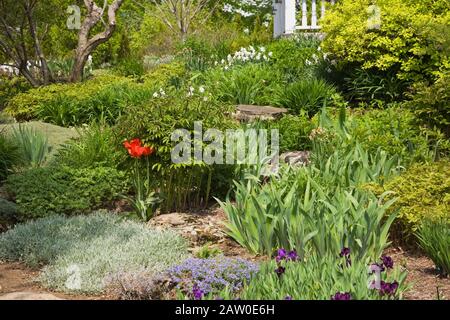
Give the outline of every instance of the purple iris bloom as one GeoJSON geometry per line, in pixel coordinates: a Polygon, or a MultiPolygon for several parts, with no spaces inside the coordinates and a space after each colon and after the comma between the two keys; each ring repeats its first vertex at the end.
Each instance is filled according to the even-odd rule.
{"type": "Polygon", "coordinates": [[[276,269],[275,268],[275,272],[276,272],[278,276],[280,276],[285,273],[285,269],[286,270],[284,267],[280,266],[276,269]]]}
{"type": "Polygon", "coordinates": [[[341,300],[345,301],[347,300],[351,300],[351,294],[348,292],[338,292],[333,296],[331,296],[331,300],[341,300]]]}
{"type": "Polygon", "coordinates": [[[350,255],[350,248],[345,247],[343,248],[342,249],[340,255],[342,257],[346,256],[344,257],[346,257],[350,255]]]}
{"type": "Polygon", "coordinates": [[[392,269],[394,265],[393,259],[391,257],[387,256],[382,256],[381,259],[383,263],[384,266],[388,269],[392,269]]]}
{"type": "Polygon", "coordinates": [[[380,287],[379,291],[381,295],[394,295],[399,285],[397,281],[390,283],[382,281],[380,283],[380,287]]]}
{"type": "Polygon", "coordinates": [[[293,298],[292,297],[288,295],[288,296],[285,297],[284,300],[293,300],[293,298]]]}
{"type": "Polygon", "coordinates": [[[371,269],[372,273],[374,273],[378,271],[378,272],[382,272],[385,271],[385,268],[383,264],[381,263],[372,263],[370,266],[370,271],[371,269]]]}
{"type": "Polygon", "coordinates": [[[293,250],[289,252],[288,255],[287,254],[289,260],[293,261],[297,261],[298,257],[298,255],[296,251],[294,250],[293,250]]]}
{"type": "Polygon", "coordinates": [[[279,248],[277,252],[276,261],[279,262],[286,259],[287,257],[287,251],[283,248],[279,248]]]}

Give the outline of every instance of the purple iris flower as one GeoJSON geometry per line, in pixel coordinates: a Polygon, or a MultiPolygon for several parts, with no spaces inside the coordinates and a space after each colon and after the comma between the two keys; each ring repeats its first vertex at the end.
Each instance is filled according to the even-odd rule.
{"type": "Polygon", "coordinates": [[[346,256],[344,257],[346,257],[350,255],[350,248],[345,247],[343,248],[342,249],[340,255],[342,257],[346,256]]]}
{"type": "Polygon", "coordinates": [[[275,272],[276,272],[278,276],[280,276],[285,273],[285,269],[286,270],[284,267],[280,266],[276,269],[275,268],[275,272]]]}
{"type": "Polygon", "coordinates": [[[385,271],[385,268],[383,264],[381,263],[372,263],[370,266],[370,271],[371,269],[372,273],[374,273],[378,271],[378,272],[382,272],[385,271]]]}
{"type": "Polygon", "coordinates": [[[333,296],[331,296],[331,300],[351,300],[351,294],[348,292],[338,292],[333,296]]]}
{"type": "Polygon", "coordinates": [[[379,291],[381,295],[394,295],[399,285],[397,281],[390,283],[382,281],[380,283],[380,287],[379,291]]]}
{"type": "Polygon", "coordinates": [[[393,259],[391,257],[387,256],[382,256],[381,259],[383,263],[384,266],[388,269],[392,269],[394,265],[393,259]]]}
{"type": "Polygon", "coordinates": [[[292,297],[288,295],[288,296],[285,297],[284,300],[293,300],[293,298],[292,297]]]}
{"type": "Polygon", "coordinates": [[[287,258],[287,251],[283,248],[279,248],[277,252],[276,261],[279,262],[287,258]]]}
{"type": "Polygon", "coordinates": [[[293,261],[297,261],[298,257],[298,255],[296,251],[294,250],[293,250],[289,252],[288,255],[287,254],[289,260],[293,261]]]}

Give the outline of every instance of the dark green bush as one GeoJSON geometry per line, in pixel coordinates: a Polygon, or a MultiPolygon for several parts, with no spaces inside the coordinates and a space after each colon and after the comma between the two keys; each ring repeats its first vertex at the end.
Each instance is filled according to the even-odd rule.
{"type": "Polygon", "coordinates": [[[3,133],[5,132],[0,131],[0,184],[4,180],[13,168],[13,167],[21,162],[20,152],[18,146],[14,144],[12,140],[3,133]]]}
{"type": "MultiPolygon", "coordinates": [[[[185,88],[176,92],[168,92],[165,98],[158,97],[150,100],[148,104],[137,106],[130,106],[119,120],[115,129],[119,142],[128,139],[139,138],[149,145],[155,148],[156,152],[149,159],[152,169],[152,174],[164,201],[161,205],[162,211],[168,211],[176,209],[184,209],[206,203],[216,187],[222,189],[224,184],[218,181],[213,182],[213,176],[218,168],[191,160],[188,164],[176,164],[172,162],[171,152],[176,143],[171,140],[172,133],[178,129],[185,129],[192,135],[194,131],[194,122],[201,120],[204,132],[208,129],[213,128],[224,131],[229,128],[237,127],[237,123],[231,119],[229,115],[233,110],[232,106],[215,101],[206,87],[205,93],[200,93],[199,88],[195,88],[194,95],[189,97],[185,96],[189,89],[185,88]]],[[[214,179],[228,175],[229,170],[222,170],[214,179]]],[[[125,149],[122,154],[126,154],[125,149]]]]}
{"type": "Polygon", "coordinates": [[[354,109],[352,112],[354,122],[351,127],[351,131],[354,137],[364,145],[369,151],[375,151],[380,147],[392,155],[396,154],[400,156],[405,164],[418,161],[431,161],[447,154],[450,152],[450,144],[439,131],[422,128],[417,125],[417,119],[411,110],[403,108],[395,104],[383,109],[354,109]]]}
{"type": "Polygon", "coordinates": [[[311,37],[299,36],[291,39],[283,39],[277,40],[268,45],[267,50],[268,52],[272,52],[272,56],[271,60],[274,69],[278,70],[283,74],[284,78],[287,82],[292,82],[300,80],[307,74],[311,74],[312,70],[316,66],[312,65],[308,66],[305,62],[308,60],[315,60],[311,58],[314,54],[318,55],[318,47],[320,46],[320,42],[317,38],[311,37]]]}
{"type": "Polygon", "coordinates": [[[401,101],[405,99],[405,93],[408,87],[408,81],[398,79],[394,70],[389,70],[382,72],[375,70],[365,70],[357,66],[353,67],[345,67],[344,72],[340,75],[345,79],[340,78],[337,84],[345,93],[345,97],[349,100],[355,103],[362,103],[371,105],[389,102],[401,101]]]}
{"type": "Polygon", "coordinates": [[[216,68],[206,76],[207,84],[211,84],[213,93],[220,101],[235,104],[269,105],[273,100],[272,96],[282,88],[281,78],[281,74],[266,64],[258,64],[248,63],[248,64],[234,67],[230,70],[225,70],[222,68],[216,68]]]}
{"type": "Polygon", "coordinates": [[[125,173],[116,170],[111,168],[99,167],[91,169],[75,169],[67,167],[47,167],[45,168],[31,169],[22,173],[9,176],[6,185],[8,192],[12,194],[18,206],[21,220],[43,217],[55,214],[66,214],[70,215],[86,213],[118,198],[121,193],[127,191],[127,179],[125,173]]]}
{"type": "Polygon", "coordinates": [[[121,160],[119,155],[123,154],[117,149],[117,140],[111,127],[106,125],[93,123],[88,127],[78,130],[79,137],[70,141],[61,147],[54,159],[57,164],[74,168],[93,168],[98,166],[109,167],[117,167],[121,160]]]}
{"type": "Polygon", "coordinates": [[[294,113],[298,114],[303,110],[311,117],[315,115],[324,105],[329,105],[335,99],[337,99],[335,88],[324,81],[320,79],[303,79],[288,86],[285,91],[280,91],[278,95],[275,99],[276,105],[285,107],[289,109],[294,113]]]}
{"type": "Polygon", "coordinates": [[[442,130],[449,139],[450,137],[450,72],[447,72],[434,83],[428,86],[429,85],[423,83],[415,85],[415,93],[412,97],[412,101],[408,102],[408,104],[412,109],[421,123],[426,125],[432,128],[436,127],[442,130]]]}
{"type": "Polygon", "coordinates": [[[114,68],[117,73],[123,76],[128,77],[128,76],[135,77],[140,77],[144,75],[145,71],[143,63],[139,57],[129,57],[131,58],[122,59],[114,68]]]}
{"type": "Polygon", "coordinates": [[[0,231],[10,225],[11,225],[16,222],[17,218],[18,210],[16,204],[6,200],[7,199],[0,198],[0,231]]]}
{"type": "Polygon", "coordinates": [[[276,121],[268,121],[263,124],[263,127],[269,129],[267,130],[275,129],[279,130],[279,140],[280,152],[310,150],[311,148],[311,140],[309,139],[309,135],[314,126],[305,112],[299,115],[286,115],[276,121]]]}

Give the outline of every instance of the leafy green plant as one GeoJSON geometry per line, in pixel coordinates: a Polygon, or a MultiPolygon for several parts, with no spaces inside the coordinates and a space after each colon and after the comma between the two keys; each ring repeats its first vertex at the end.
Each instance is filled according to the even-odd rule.
{"type": "Polygon", "coordinates": [[[10,100],[5,111],[19,120],[28,120],[37,118],[47,122],[63,126],[69,126],[85,124],[102,119],[109,123],[114,123],[121,113],[124,108],[129,104],[137,104],[151,97],[155,89],[152,84],[147,85],[138,83],[128,78],[104,74],[81,83],[72,84],[55,84],[39,88],[32,89],[25,93],[19,94],[10,100]]]}
{"type": "Polygon", "coordinates": [[[310,120],[306,113],[307,112],[302,112],[298,115],[286,115],[276,121],[264,121],[259,124],[261,129],[273,130],[274,129],[278,130],[280,139],[279,142],[280,152],[306,150],[310,150],[312,146],[309,136],[315,125],[310,120]]]}
{"type": "Polygon", "coordinates": [[[341,191],[337,189],[332,193],[321,186],[310,177],[305,184],[295,183],[291,186],[284,184],[271,183],[267,185],[260,186],[250,181],[246,183],[236,183],[235,204],[228,200],[224,202],[218,201],[230,220],[227,225],[230,235],[240,244],[252,252],[270,255],[276,247],[296,248],[302,258],[310,249],[322,255],[338,250],[345,246],[352,248],[358,257],[367,254],[371,256],[380,255],[388,243],[387,237],[390,226],[395,216],[391,215],[387,221],[383,221],[386,211],[393,201],[380,205],[378,199],[371,195],[355,191],[341,191]]]}
{"type": "Polygon", "coordinates": [[[336,151],[329,158],[317,159],[314,164],[304,168],[281,171],[277,179],[272,179],[266,184],[260,182],[260,176],[247,175],[243,181],[235,182],[235,203],[229,199],[219,202],[230,220],[227,225],[230,235],[239,243],[253,252],[269,254],[277,247],[297,248],[301,257],[312,248],[322,256],[331,250],[336,251],[345,246],[351,247],[357,255],[368,254],[376,258],[387,245],[387,237],[394,215],[384,220],[387,209],[394,203],[393,199],[381,205],[380,200],[372,194],[362,191],[360,187],[369,182],[376,181],[381,183],[388,177],[396,173],[396,158],[390,158],[380,150],[377,154],[371,155],[358,146],[345,151],[341,150],[336,151]]]}
{"type": "Polygon", "coordinates": [[[8,191],[14,196],[15,200],[19,207],[20,219],[24,220],[58,214],[66,214],[71,215],[89,212],[94,209],[102,207],[105,203],[109,203],[114,200],[119,198],[119,195],[128,191],[128,182],[125,173],[112,168],[106,168],[102,167],[78,169],[66,167],[47,167],[41,168],[31,169],[19,174],[9,176],[6,185],[8,191]]]}
{"type": "Polygon", "coordinates": [[[371,260],[361,257],[356,259],[352,257],[350,264],[347,257],[329,254],[325,256],[312,255],[300,261],[274,261],[266,262],[261,265],[259,273],[252,278],[239,295],[240,299],[249,300],[267,299],[274,300],[359,300],[401,299],[407,288],[405,283],[406,273],[397,268],[393,270],[381,272],[378,277],[369,270],[371,260]],[[375,285],[379,280],[380,289],[375,285]]]}
{"type": "Polygon", "coordinates": [[[315,62],[313,57],[319,56],[319,52],[320,40],[315,37],[309,37],[301,35],[285,38],[273,41],[267,46],[267,50],[273,53],[271,58],[272,64],[272,69],[280,71],[285,81],[289,83],[295,82],[310,76],[313,74],[316,67],[317,66],[311,62],[315,62]],[[309,60],[311,63],[307,63],[309,60]]]}
{"type": "Polygon", "coordinates": [[[433,84],[429,85],[425,83],[416,84],[414,93],[412,96],[412,101],[408,102],[407,104],[413,111],[416,115],[420,123],[424,124],[432,128],[436,127],[440,129],[445,133],[447,137],[450,137],[450,71],[442,74],[433,84]]]}
{"type": "Polygon", "coordinates": [[[131,171],[132,180],[135,194],[134,197],[125,197],[132,206],[136,215],[145,222],[147,222],[155,215],[157,207],[162,201],[156,194],[155,189],[155,185],[152,181],[150,174],[150,163],[148,158],[155,150],[151,147],[142,145],[142,142],[138,139],[132,139],[134,140],[124,142],[124,146],[127,150],[129,154],[134,160],[134,165],[131,171]],[[146,174],[143,176],[141,172],[142,170],[141,160],[144,156],[145,160],[145,170],[146,174]]]}
{"type": "MultiPolygon", "coordinates": [[[[194,132],[194,123],[200,120],[205,131],[211,128],[215,128],[219,130],[238,127],[236,123],[227,115],[234,109],[228,105],[217,102],[209,93],[207,87],[202,94],[199,88],[194,88],[194,94],[190,94],[189,88],[183,88],[181,91],[167,92],[165,96],[152,99],[145,106],[130,106],[120,120],[115,128],[117,136],[121,139],[128,139],[138,137],[147,144],[155,148],[155,153],[150,159],[151,175],[156,183],[156,187],[159,191],[159,196],[164,200],[161,204],[161,211],[182,210],[188,207],[198,207],[202,205],[207,205],[215,186],[213,182],[213,174],[221,165],[215,166],[200,162],[192,158],[188,161],[181,163],[172,163],[172,151],[181,139],[175,143],[171,138],[173,133],[178,129],[186,129],[191,138],[194,132]]],[[[135,165],[131,160],[124,164],[131,167],[135,165]]],[[[191,145],[189,151],[193,151],[193,145],[191,145]]],[[[216,185],[223,187],[223,183],[216,185]]]]}
{"type": "Polygon", "coordinates": [[[408,87],[408,81],[398,79],[395,71],[389,70],[381,73],[373,70],[368,70],[362,69],[357,66],[354,68],[344,68],[347,70],[352,70],[344,75],[344,80],[341,85],[346,93],[346,97],[351,101],[368,103],[372,104],[376,102],[381,103],[387,102],[400,101],[404,99],[404,95],[408,87]]]}
{"type": "Polygon", "coordinates": [[[20,93],[25,92],[30,89],[31,89],[31,85],[27,82],[25,78],[21,77],[17,77],[9,78],[4,76],[0,76],[0,110],[3,110],[6,106],[9,100],[16,95],[20,93]]]}
{"type": "Polygon", "coordinates": [[[34,168],[41,167],[44,165],[51,150],[48,141],[47,137],[30,127],[26,127],[19,125],[17,129],[14,126],[12,136],[13,143],[17,145],[23,162],[22,162],[24,166],[34,168]]]}
{"type": "Polygon", "coordinates": [[[207,83],[211,83],[213,87],[213,94],[221,101],[234,104],[268,105],[271,101],[271,96],[280,89],[281,85],[280,76],[276,69],[271,68],[266,65],[249,63],[241,66],[236,66],[228,70],[217,68],[206,75],[206,79],[207,83]]]}
{"type": "Polygon", "coordinates": [[[162,272],[173,265],[181,262],[188,257],[187,244],[180,236],[170,231],[158,231],[136,222],[124,220],[119,216],[109,213],[96,213],[91,215],[70,217],[58,216],[49,217],[18,225],[14,228],[0,235],[0,261],[20,261],[31,267],[44,267],[38,279],[44,286],[57,291],[98,294],[104,290],[104,280],[108,275],[124,270],[129,272],[138,271],[144,268],[151,274],[162,272]],[[79,287],[73,278],[79,279],[79,287]],[[75,286],[67,286],[72,282],[75,286]]]}
{"type": "Polygon", "coordinates": [[[380,0],[376,2],[378,8],[380,23],[369,24],[373,17],[367,9],[374,3],[369,0],[342,0],[335,6],[331,6],[323,22],[323,31],[326,35],[323,45],[324,51],[329,52],[343,67],[360,66],[365,70],[373,70],[386,74],[394,69],[396,78],[409,82],[433,81],[437,75],[444,70],[448,70],[447,54],[449,46],[449,41],[447,35],[449,31],[449,3],[445,0],[424,0],[419,2],[412,0],[380,0]]]}
{"type": "Polygon", "coordinates": [[[145,71],[143,63],[140,57],[139,57],[133,56],[135,57],[129,57],[125,59],[121,59],[120,61],[115,67],[116,72],[121,75],[127,77],[134,77],[138,78],[144,75],[145,71]]]}
{"type": "Polygon", "coordinates": [[[421,224],[428,220],[435,221],[442,219],[448,219],[450,211],[450,178],[448,174],[450,169],[450,165],[448,161],[440,161],[440,162],[425,164],[416,164],[407,169],[404,173],[388,182],[382,187],[376,186],[370,186],[378,195],[388,190],[394,191],[388,198],[397,197],[397,201],[391,209],[398,210],[398,215],[393,227],[392,233],[395,238],[402,243],[410,244],[414,244],[415,240],[412,236],[417,230],[421,224]]]}
{"type": "Polygon", "coordinates": [[[4,231],[2,229],[7,227],[11,225],[17,221],[18,211],[17,205],[15,203],[5,200],[7,199],[0,198],[0,231],[4,231]]]}
{"type": "Polygon", "coordinates": [[[19,150],[17,145],[13,143],[13,142],[9,137],[5,135],[3,131],[0,131],[0,181],[3,181],[16,165],[20,164],[22,160],[20,156],[19,150]]]}
{"type": "Polygon", "coordinates": [[[434,130],[421,127],[417,125],[418,119],[411,110],[402,107],[398,105],[392,105],[383,109],[355,109],[350,116],[348,128],[354,138],[359,141],[367,149],[373,153],[376,149],[381,148],[390,155],[398,155],[406,165],[416,162],[431,161],[444,157],[450,152],[450,145],[443,134],[438,130],[434,130]]]}
{"type": "Polygon", "coordinates": [[[433,261],[440,272],[445,275],[450,274],[450,219],[439,221],[426,221],[420,226],[416,235],[420,246],[433,261]]]}
{"type": "Polygon", "coordinates": [[[64,144],[58,151],[53,161],[59,165],[68,166],[74,168],[90,168],[98,166],[109,167],[117,167],[122,160],[119,152],[116,146],[117,142],[112,128],[105,124],[99,123],[92,123],[91,125],[77,130],[78,136],[64,144]]]}
{"type": "Polygon", "coordinates": [[[206,243],[208,244],[203,245],[195,254],[196,257],[202,259],[206,259],[221,255],[222,254],[222,250],[220,248],[214,247],[213,247],[211,243],[206,243]]]}
{"type": "Polygon", "coordinates": [[[293,112],[299,114],[303,109],[311,117],[315,115],[323,106],[332,102],[336,97],[336,92],[335,88],[324,81],[320,79],[303,79],[288,86],[285,91],[280,92],[275,99],[276,105],[282,106],[288,108],[293,112]]]}

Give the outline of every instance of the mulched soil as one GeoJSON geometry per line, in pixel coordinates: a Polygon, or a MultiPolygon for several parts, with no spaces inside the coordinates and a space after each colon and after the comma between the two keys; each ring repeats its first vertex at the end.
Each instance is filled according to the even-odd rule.
{"type": "MultiPolygon", "coordinates": [[[[171,229],[178,232],[190,242],[190,251],[195,254],[199,249],[205,245],[219,248],[226,256],[239,257],[254,261],[260,261],[265,259],[264,257],[256,256],[249,253],[226,235],[224,226],[225,216],[224,212],[216,206],[208,210],[198,211],[190,213],[175,213],[157,216],[149,222],[149,226],[161,229],[171,229]]],[[[411,283],[411,290],[405,294],[405,299],[418,300],[429,300],[438,298],[438,291],[440,299],[450,300],[450,278],[444,278],[439,276],[436,271],[433,262],[421,253],[414,251],[404,251],[400,248],[390,248],[385,253],[393,257],[396,263],[406,268],[409,272],[407,280],[411,283]]],[[[5,263],[0,265],[0,296],[5,293],[21,291],[50,292],[40,287],[33,279],[37,276],[38,271],[29,269],[18,263],[5,263]]],[[[52,293],[56,296],[65,299],[108,299],[108,296],[81,296],[52,293]]]]}
{"type": "Polygon", "coordinates": [[[408,272],[407,280],[413,287],[406,293],[404,298],[410,300],[434,300],[438,299],[445,300],[450,300],[450,277],[444,278],[438,273],[433,262],[421,252],[409,251],[404,251],[400,248],[390,248],[387,252],[396,262],[405,267],[408,272]]]}

